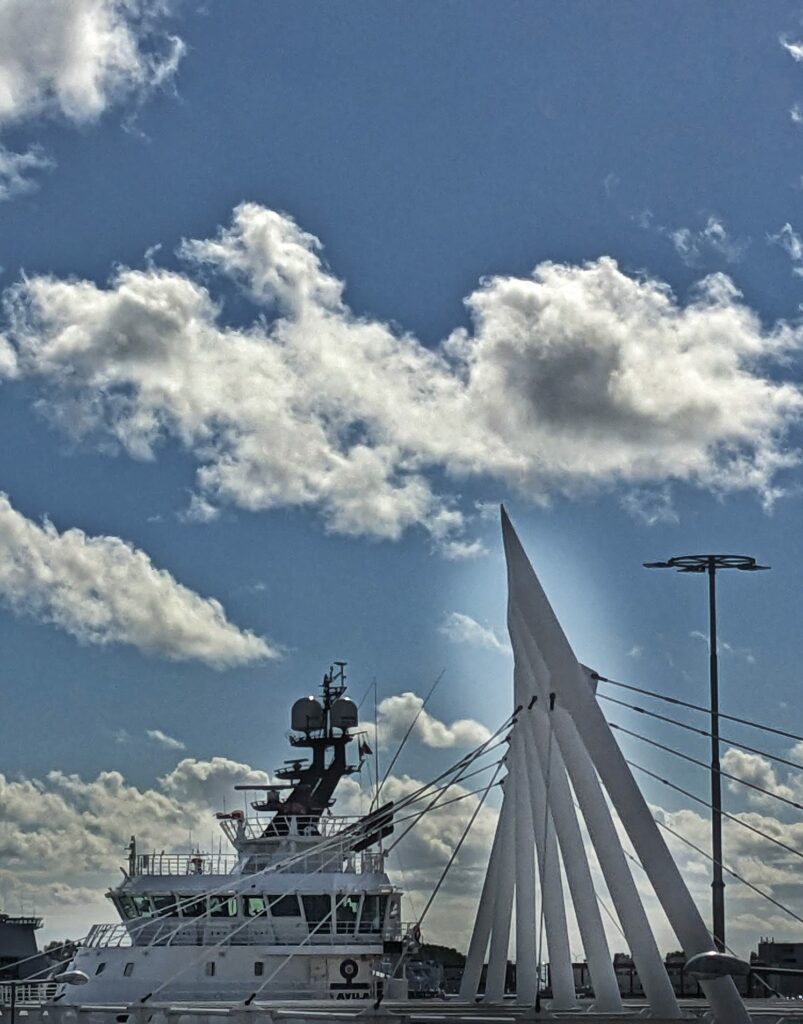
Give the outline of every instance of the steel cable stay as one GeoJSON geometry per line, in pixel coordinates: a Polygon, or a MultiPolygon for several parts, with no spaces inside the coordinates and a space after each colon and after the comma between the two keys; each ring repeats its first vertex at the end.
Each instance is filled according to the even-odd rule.
{"type": "MultiPolygon", "coordinates": [[[[687,790],[663,778],[658,774],[631,760],[625,759],[628,765],[700,804],[710,809],[710,803],[687,790]]],[[[803,852],[794,848],[744,821],[738,817],[723,810],[721,815],[727,819],[738,824],[792,854],[803,859],[803,852]]]]}
{"type": "MultiPolygon", "coordinates": [[[[795,913],[777,902],[766,893],[723,864],[723,870],[754,891],[759,895],[780,907],[793,917],[803,923],[803,918],[799,918],[795,913]]],[[[617,917],[609,907],[594,884],[594,893],[598,902],[612,923],[626,941],[626,936],[617,917]]],[[[655,818],[657,824],[699,853],[709,861],[713,861],[712,856],[701,849],[661,821],[655,818]]],[[[626,858],[636,864],[646,875],[646,870],[640,860],[623,846],[622,851],[626,858]]],[[[778,995],[777,991],[759,975],[756,975],[756,980],[774,995],[778,995]]],[[[576,811],[581,814],[577,801],[573,800],[576,811]]],[[[733,955],[738,955],[727,945],[725,949],[733,955]]]]}
{"type": "MultiPolygon", "coordinates": [[[[764,892],[748,882],[735,872],[721,864],[723,870],[771,902],[776,902],[764,892]]],[[[656,823],[700,853],[704,855],[704,851],[700,850],[692,843],[656,818],[656,823]]],[[[629,860],[640,868],[643,873],[648,874],[642,863],[634,854],[623,848],[623,852],[629,860]]],[[[755,978],[768,992],[775,996],[781,995],[758,973],[755,978]]],[[[725,944],[724,950],[733,956],[741,959],[734,949],[725,944]]],[[[713,857],[706,855],[708,860],[713,861],[713,857]]],[[[799,920],[793,912],[786,910],[799,920]]]]}
{"type": "MultiPolygon", "coordinates": [[[[435,778],[404,797],[394,806],[394,813],[424,799],[439,782],[451,775],[460,776],[441,788],[440,795],[456,781],[466,777],[465,770],[481,757],[505,743],[506,739],[493,742],[515,722],[515,716],[521,709],[517,708],[484,742],[469,752],[435,778]]],[[[253,887],[254,880],[267,874],[285,870],[308,855],[306,851],[299,851],[270,866],[266,867],[246,876],[228,876],[226,881],[216,888],[204,891],[203,898],[224,893],[238,893],[244,890],[246,885],[253,887]]],[[[134,936],[157,921],[172,917],[171,910],[155,912],[127,930],[127,935],[134,936]]],[[[342,836],[336,835],[325,840],[316,847],[316,854],[330,849],[335,850],[342,846],[342,836]]],[[[39,958],[42,954],[39,953],[19,959],[5,966],[7,970],[39,958]]],[[[194,895],[177,901],[176,911],[199,901],[198,896],[194,895]]],[[[191,920],[193,924],[210,917],[210,908],[191,920]]],[[[164,939],[168,941],[187,925],[183,922],[164,939]]],[[[74,942],[67,942],[52,948],[51,952],[71,947],[74,942]]],[[[83,944],[88,937],[89,933],[77,940],[78,945],[83,944]]],[[[366,818],[376,816],[378,812],[374,812],[366,818]]],[[[364,825],[370,825],[370,821],[365,821],[364,825]]]]}
{"type": "MultiPolygon", "coordinates": [[[[594,672],[591,677],[598,682],[606,683],[648,696],[665,702],[690,709],[710,716],[712,710],[707,707],[665,695],[655,691],[608,678],[594,672]]],[[[746,719],[720,711],[718,713],[719,718],[728,720],[745,726],[791,739],[797,742],[803,742],[803,736],[762,723],[746,719]]]]}
{"type": "MultiPolygon", "coordinates": [[[[393,851],[424,815],[455,801],[451,800],[440,803],[441,799],[450,788],[455,785],[492,768],[496,765],[505,762],[503,757],[499,761],[491,763],[473,772],[457,775],[437,791],[432,799],[423,810],[401,819],[396,819],[398,823],[412,819],[412,823],[399,836],[395,837],[387,849],[388,854],[393,851]]],[[[462,795],[453,799],[457,800],[466,798],[462,795]]],[[[464,794],[468,796],[473,794],[464,794]]]]}
{"type": "MultiPolygon", "coordinates": [[[[502,739],[492,743],[503,730],[516,723],[516,715],[522,710],[519,705],[503,724],[474,751],[474,756],[465,767],[469,767],[472,763],[485,754],[508,742],[507,736],[502,739]]],[[[447,783],[435,795],[420,814],[419,819],[436,806],[439,800],[451,786],[463,780],[468,777],[464,771],[460,770],[456,772],[450,771],[442,774],[435,781],[439,781],[449,775],[455,776],[447,783]]],[[[390,853],[406,836],[419,820],[415,819],[401,835],[395,838],[386,851],[390,853]]],[[[422,795],[435,784],[431,783],[416,792],[422,795]]],[[[462,761],[457,763],[462,766],[462,761]]],[[[394,808],[394,812],[399,808],[394,808]]]]}
{"type": "MultiPolygon", "coordinates": [[[[450,775],[455,776],[438,789],[435,790],[435,795],[431,802],[419,816],[435,806],[440,798],[452,786],[482,772],[493,766],[497,762],[493,762],[469,774],[462,770],[445,772],[435,780],[415,792],[415,800],[424,799],[435,786],[435,784],[450,775]]],[[[476,760],[507,742],[506,738],[495,743],[469,762],[465,767],[470,767],[476,760]]],[[[411,801],[405,800],[394,806],[394,813],[408,805],[411,801]]],[[[388,847],[388,852],[393,849],[404,836],[406,831],[388,847]]]]}
{"type": "MultiPolygon", "coordinates": [[[[605,694],[597,694],[598,698],[674,726],[703,737],[712,737],[710,731],[684,723],[676,719],[618,699],[605,694]]],[[[799,771],[803,772],[803,763],[793,761],[761,749],[750,746],[742,741],[720,735],[718,737],[721,743],[730,745],[743,751],[756,754],[799,771]]]]}
{"type": "MultiPolygon", "coordinates": [[[[495,773],[482,791],[482,795],[475,808],[449,858],[421,914],[417,919],[416,925],[419,929],[444,881],[467,837],[492,788],[498,784],[497,777],[504,764],[504,758],[497,762],[495,773]]],[[[408,949],[403,949],[394,968],[394,976],[396,976],[403,966],[408,953],[408,949]]],[[[376,1003],[374,1009],[378,1008],[381,1001],[381,997],[376,1003]]]]}
{"type": "MultiPolygon", "coordinates": [[[[763,891],[723,864],[723,870],[766,899],[780,907],[796,919],[803,923],[803,918],[799,918],[794,912],[784,907],[763,891]]],[[[626,936],[617,917],[609,907],[594,883],[593,885],[595,897],[607,916],[623,938],[627,941],[626,936]]],[[[657,824],[709,860],[714,861],[711,856],[661,821],[655,818],[657,824]]],[[[640,860],[623,846],[622,851],[627,859],[633,862],[646,874],[646,870],[640,860]]],[[[769,991],[775,995],[779,994],[760,975],[756,975],[757,980],[769,991]]],[[[733,955],[738,955],[727,945],[725,949],[733,955]]],[[[581,813],[577,802],[573,800],[576,812],[581,813]]]]}
{"type": "MultiPolygon", "coordinates": [[[[375,802],[378,803],[383,788],[405,745],[420,717],[444,675],[446,670],[442,669],[435,679],[404,734],[382,778],[377,787],[375,802]]],[[[374,739],[378,746],[378,734],[374,739]]]]}
{"type": "MultiPolygon", "coordinates": [[[[445,801],[436,805],[438,810],[450,805],[481,794],[485,791],[486,787],[482,786],[470,791],[445,801]]],[[[406,816],[396,820],[395,824],[400,824],[413,818],[419,819],[421,815],[416,814],[406,816]]],[[[499,761],[488,765],[482,770],[485,771],[503,762],[499,761]]],[[[502,784],[500,779],[492,785],[498,786],[502,784]]],[[[387,852],[391,852],[390,847],[387,852]]]]}
{"type": "Polygon", "coordinates": [[[650,745],[705,769],[709,771],[714,771],[721,776],[786,804],[798,810],[803,811],[803,805],[797,802],[726,771],[722,769],[714,769],[706,762],[665,745],[657,741],[615,723],[609,721],[610,728],[624,733],[650,745]]]}
{"type": "MultiPolygon", "coordinates": [[[[776,907],[803,925],[803,918],[785,905],[723,863],[720,865],[724,871],[776,907]]],[[[707,860],[713,863],[714,857],[664,822],[656,818],[657,824],[664,830],[688,846],[707,860]]]]}

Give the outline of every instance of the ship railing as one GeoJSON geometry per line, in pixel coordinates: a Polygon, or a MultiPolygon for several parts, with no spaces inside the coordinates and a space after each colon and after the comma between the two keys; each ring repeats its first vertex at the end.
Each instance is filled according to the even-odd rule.
{"type": "Polygon", "coordinates": [[[34,981],[28,982],[16,981],[12,983],[0,983],[0,1007],[11,1007],[12,1001],[17,1008],[26,1008],[42,1006],[54,996],[58,987],[56,982],[50,981],[34,981]],[[12,996],[12,987],[14,991],[12,996]]]}
{"type": "MultiPolygon", "coordinates": [[[[320,851],[313,848],[294,857],[292,862],[283,867],[278,868],[278,873],[305,873],[326,872],[365,873],[380,873],[384,871],[384,857],[379,851],[363,851],[356,853],[350,849],[350,845],[344,842],[320,851]]],[[[264,864],[260,858],[252,858],[250,867],[245,869],[248,873],[259,870],[263,867],[270,867],[270,858],[265,858],[264,864]]],[[[275,860],[278,864],[287,857],[285,852],[275,860]]]]}
{"type": "Polygon", "coordinates": [[[137,854],[131,866],[134,876],[157,876],[161,875],[178,876],[205,875],[222,875],[231,873],[238,861],[237,854],[208,854],[204,853],[184,854],[153,853],[137,854]]]}
{"type": "Polygon", "coordinates": [[[121,923],[94,924],[80,944],[87,948],[112,948],[120,946],[128,946],[132,945],[131,935],[127,926],[121,923]]]}
{"type": "MultiPolygon", "coordinates": [[[[99,949],[152,946],[234,946],[265,945],[295,947],[302,941],[307,945],[322,946],[365,945],[380,945],[384,940],[397,941],[402,936],[402,926],[392,921],[381,931],[369,922],[363,922],[357,926],[348,922],[336,922],[334,929],[321,926],[310,935],[283,936],[267,925],[264,918],[256,918],[244,928],[240,919],[212,923],[195,920],[178,921],[174,918],[146,923],[138,922],[140,928],[133,937],[124,924],[101,924],[93,926],[82,944],[85,948],[99,949]]],[[[317,927],[313,921],[309,926],[311,931],[317,927]]]]}
{"type": "Polygon", "coordinates": [[[261,816],[241,817],[234,816],[225,818],[220,821],[222,830],[232,842],[247,840],[270,839],[278,840],[292,838],[313,842],[325,838],[332,838],[362,820],[360,816],[326,815],[317,818],[306,815],[289,815],[277,814],[270,817],[261,816]]]}

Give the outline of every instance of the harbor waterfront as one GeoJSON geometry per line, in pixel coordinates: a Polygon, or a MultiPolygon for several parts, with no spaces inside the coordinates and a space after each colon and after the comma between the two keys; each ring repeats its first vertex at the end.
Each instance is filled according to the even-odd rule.
{"type": "Polygon", "coordinates": [[[434,780],[398,800],[383,802],[379,776],[368,813],[357,817],[332,814],[338,782],[359,770],[372,748],[360,739],[355,762],[346,753],[358,737],[358,709],[347,695],[345,662],[336,662],[323,677],[319,696],[300,696],[291,707],[289,744],[297,751],[267,784],[243,783],[253,813],[220,811],[216,817],[236,856],[143,852],[132,835],[122,882],[106,893],[121,921],[95,925],[60,966],[44,970],[31,936],[39,921],[19,919],[25,956],[5,961],[0,1000],[4,1017],[117,1024],[226,1018],[304,1021],[349,1018],[410,1021],[509,1021],[586,1015],[600,1021],[648,1018],[656,1022],[700,1018],[716,1024],[803,1019],[803,1006],[774,986],[802,976],[803,946],[764,939],[749,963],[719,949],[705,926],[595,697],[599,675],[577,661],[504,508],[501,512],[508,580],[508,621],[514,656],[514,708],[493,734],[434,780]],[[421,925],[500,771],[504,770],[502,803],[467,956],[434,946],[451,959],[450,986],[435,957],[427,960],[421,925]],[[461,781],[492,771],[426,905],[413,922],[403,924],[402,893],[384,872],[387,853],[461,781]],[[615,810],[685,951],[661,958],[610,810],[615,810]],[[631,955],[612,955],[577,815],[582,815],[631,955]],[[572,902],[586,949],[587,963],[571,962],[566,912],[572,902]],[[515,921],[516,961],[508,960],[515,921]],[[494,761],[475,767],[496,750],[494,761]],[[754,999],[757,985],[768,998],[754,999]]]}

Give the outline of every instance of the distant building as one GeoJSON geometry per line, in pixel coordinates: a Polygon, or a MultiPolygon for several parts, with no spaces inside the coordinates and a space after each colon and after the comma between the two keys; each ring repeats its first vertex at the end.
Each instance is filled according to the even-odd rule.
{"type": "MultiPolygon", "coordinates": [[[[758,944],[757,952],[750,955],[750,962],[752,966],[773,967],[803,971],[803,942],[783,943],[770,938],[761,938],[758,944]]],[[[765,982],[781,995],[788,996],[803,996],[803,975],[762,972],[761,976],[765,982]]]]}
{"type": "Polygon", "coordinates": [[[35,931],[42,926],[42,918],[24,915],[12,916],[0,911],[0,979],[25,979],[49,967],[49,959],[38,951],[35,931]]]}

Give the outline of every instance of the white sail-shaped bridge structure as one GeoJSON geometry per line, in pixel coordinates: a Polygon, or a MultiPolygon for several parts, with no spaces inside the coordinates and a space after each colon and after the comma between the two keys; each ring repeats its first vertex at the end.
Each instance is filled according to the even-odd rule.
{"type": "MultiPolygon", "coordinates": [[[[707,953],[717,956],[715,945],[596,700],[593,674],[578,662],[506,513],[502,508],[502,529],[508,576],[508,626],[514,657],[514,703],[519,710],[511,735],[503,800],[462,981],[461,998],[471,1002],[478,997],[483,963],[488,962],[484,1001],[502,1001],[508,952],[515,921],[518,1004],[531,1006],[536,1002],[542,927],[548,949],[553,1012],[577,1008],[568,933],[564,877],[582,938],[595,997],[594,1012],[617,1015],[623,1008],[581,827],[582,818],[654,1018],[673,1019],[683,1017],[626,858],[609,803],[623,826],[687,958],[707,953]],[[536,917],[536,870],[540,881],[542,912],[536,917]]],[[[750,1017],[730,975],[701,982],[715,1024],[749,1024],[750,1017]]]]}

